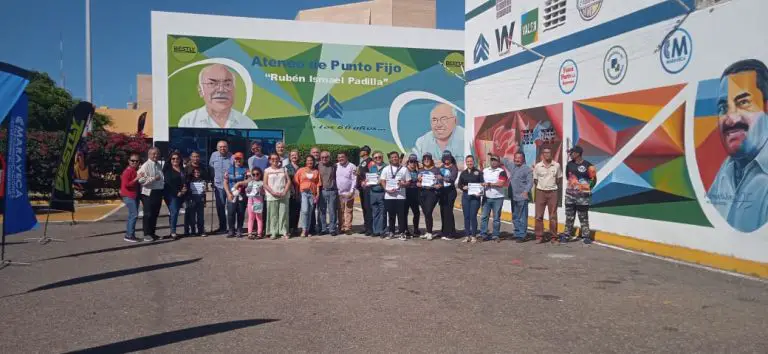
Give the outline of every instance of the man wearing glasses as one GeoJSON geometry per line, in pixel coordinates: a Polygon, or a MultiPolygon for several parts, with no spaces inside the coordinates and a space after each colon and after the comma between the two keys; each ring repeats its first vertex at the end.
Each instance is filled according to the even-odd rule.
{"type": "Polygon", "coordinates": [[[457,124],[457,110],[448,104],[440,103],[431,111],[430,118],[431,130],[416,140],[412,153],[418,156],[422,156],[427,153],[437,156],[442,156],[443,152],[447,150],[451,152],[458,162],[464,159],[464,128],[457,124]]]}
{"type": "Polygon", "coordinates": [[[235,129],[258,129],[257,125],[251,119],[232,108],[236,89],[233,75],[226,66],[219,64],[211,64],[200,71],[198,91],[200,96],[206,102],[204,106],[184,114],[178,124],[178,127],[189,128],[212,128],[235,129]]]}

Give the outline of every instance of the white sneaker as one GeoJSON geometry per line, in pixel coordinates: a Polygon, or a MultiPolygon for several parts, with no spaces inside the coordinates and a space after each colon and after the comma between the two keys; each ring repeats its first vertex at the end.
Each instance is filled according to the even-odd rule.
{"type": "Polygon", "coordinates": [[[401,241],[407,241],[407,238],[405,234],[400,234],[399,239],[401,241]]]}
{"type": "Polygon", "coordinates": [[[454,239],[444,236],[440,238],[443,240],[452,240],[454,239]]]}
{"type": "Polygon", "coordinates": [[[431,240],[433,239],[433,235],[430,233],[426,233],[424,236],[425,239],[427,240],[431,240]]]}
{"type": "Polygon", "coordinates": [[[471,238],[469,237],[465,237],[462,241],[462,242],[467,243],[469,243],[471,238]]]}

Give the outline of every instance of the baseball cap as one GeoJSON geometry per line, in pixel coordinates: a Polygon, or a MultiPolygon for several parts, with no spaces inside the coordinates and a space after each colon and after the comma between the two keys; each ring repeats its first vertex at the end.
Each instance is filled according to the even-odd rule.
{"type": "Polygon", "coordinates": [[[418,162],[418,158],[416,154],[410,154],[408,160],[410,162],[418,162]]]}
{"type": "Polygon", "coordinates": [[[583,154],[583,148],[578,145],[575,145],[568,151],[569,153],[574,152],[581,154],[583,154]]]}
{"type": "Polygon", "coordinates": [[[426,158],[433,159],[433,157],[431,153],[427,152],[425,154],[424,152],[422,159],[428,159],[426,158]]]}
{"type": "Polygon", "coordinates": [[[364,151],[368,153],[371,153],[371,148],[367,145],[365,145],[361,147],[360,151],[364,151]]]}
{"type": "Polygon", "coordinates": [[[489,154],[490,160],[493,160],[500,161],[500,158],[498,156],[491,154],[489,154]]]}

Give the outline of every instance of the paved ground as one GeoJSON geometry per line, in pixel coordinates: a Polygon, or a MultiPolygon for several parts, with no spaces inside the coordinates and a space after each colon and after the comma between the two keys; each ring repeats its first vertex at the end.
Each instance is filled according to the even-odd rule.
{"type": "Polygon", "coordinates": [[[229,240],[222,237],[194,238],[151,244],[129,244],[121,241],[125,209],[101,222],[51,225],[50,234],[68,242],[44,245],[19,243],[21,239],[40,233],[12,237],[6,251],[9,259],[33,261],[29,267],[10,267],[0,270],[0,353],[61,352],[89,349],[93,352],[123,352],[147,349],[158,352],[295,353],[424,352],[455,353],[482,352],[547,353],[660,352],[768,352],[768,284],[703,270],[597,246],[500,243],[465,244],[454,241],[390,241],[354,236],[283,240],[229,240]]]}

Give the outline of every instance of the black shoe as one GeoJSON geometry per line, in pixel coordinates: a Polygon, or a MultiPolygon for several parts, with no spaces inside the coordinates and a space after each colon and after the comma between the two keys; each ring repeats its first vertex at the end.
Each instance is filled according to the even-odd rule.
{"type": "Polygon", "coordinates": [[[212,235],[214,235],[226,233],[226,228],[219,228],[211,232],[212,235]]]}
{"type": "Polygon", "coordinates": [[[353,233],[352,231],[347,231],[343,234],[350,236],[354,234],[353,233]]]}
{"type": "Polygon", "coordinates": [[[338,234],[335,230],[333,233],[332,231],[330,235],[333,237],[337,236],[338,234]]]}
{"type": "Polygon", "coordinates": [[[229,234],[227,234],[226,238],[235,238],[235,235],[231,233],[229,234]]]}
{"type": "Polygon", "coordinates": [[[365,231],[364,235],[367,236],[372,236],[372,232],[368,231],[365,231]]]}

